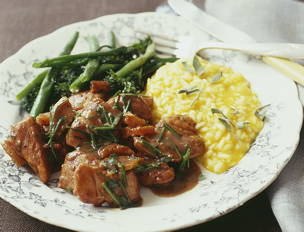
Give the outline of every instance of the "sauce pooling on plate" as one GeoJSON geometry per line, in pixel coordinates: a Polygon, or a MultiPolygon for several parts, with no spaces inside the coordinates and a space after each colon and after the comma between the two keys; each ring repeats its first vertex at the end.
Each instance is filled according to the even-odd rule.
{"type": "Polygon", "coordinates": [[[190,163],[189,168],[186,169],[180,172],[178,172],[174,180],[168,184],[167,185],[155,186],[150,187],[150,188],[154,194],[161,196],[168,197],[172,197],[190,190],[196,186],[198,184],[200,175],[201,175],[201,170],[199,166],[193,161],[190,161],[190,163]]]}

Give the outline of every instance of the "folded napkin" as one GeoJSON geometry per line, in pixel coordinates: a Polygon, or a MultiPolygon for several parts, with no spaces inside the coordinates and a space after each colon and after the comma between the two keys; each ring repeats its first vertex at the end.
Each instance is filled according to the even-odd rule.
{"type": "MultiPolygon", "coordinates": [[[[259,42],[285,42],[304,43],[304,2],[293,0],[223,0],[219,1],[211,0],[193,0],[192,2],[210,14],[227,23],[247,33],[259,42]]],[[[300,141],[299,146],[292,158],[277,180],[269,187],[267,191],[273,211],[280,225],[283,232],[299,232],[304,231],[304,141],[300,141]]],[[[300,88],[302,99],[301,99],[304,104],[304,88],[300,88]]],[[[165,7],[158,9],[163,12],[169,12],[165,7]]],[[[301,137],[304,138],[304,129],[301,137]]]]}

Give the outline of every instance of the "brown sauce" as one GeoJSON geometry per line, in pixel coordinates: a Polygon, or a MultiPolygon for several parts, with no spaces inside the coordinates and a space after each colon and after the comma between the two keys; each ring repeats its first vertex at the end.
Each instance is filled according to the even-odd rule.
{"type": "Polygon", "coordinates": [[[191,159],[189,168],[188,168],[181,172],[176,172],[176,176],[174,180],[168,184],[167,185],[159,186],[153,186],[149,187],[152,191],[155,194],[159,196],[168,197],[172,197],[190,190],[194,187],[196,186],[199,181],[199,178],[201,174],[201,170],[199,166],[193,161],[191,159]]]}

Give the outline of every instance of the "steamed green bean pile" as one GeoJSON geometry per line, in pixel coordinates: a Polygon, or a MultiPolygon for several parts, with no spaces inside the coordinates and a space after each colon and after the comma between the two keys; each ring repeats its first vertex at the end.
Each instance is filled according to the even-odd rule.
{"type": "Polygon", "coordinates": [[[48,111],[51,106],[64,96],[68,97],[72,94],[89,89],[90,80],[103,80],[108,81],[111,90],[109,94],[113,95],[121,93],[129,93],[136,94],[144,90],[147,78],[151,77],[157,69],[167,62],[174,62],[177,58],[161,58],[155,55],[155,46],[153,42],[149,37],[130,46],[125,46],[117,47],[117,40],[114,33],[111,31],[111,45],[104,44],[101,46],[98,40],[95,36],[90,36],[86,38],[90,48],[89,52],[74,54],[71,53],[79,37],[79,32],[75,32],[71,39],[67,43],[59,56],[41,61],[33,64],[33,68],[46,68],[29,83],[23,90],[18,93],[16,97],[18,101],[22,101],[22,107],[34,117],[41,113],[48,111]]]}

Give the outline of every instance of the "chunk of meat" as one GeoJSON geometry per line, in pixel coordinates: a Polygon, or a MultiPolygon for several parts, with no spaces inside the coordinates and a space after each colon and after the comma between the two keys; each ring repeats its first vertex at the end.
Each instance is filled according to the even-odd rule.
{"type": "Polygon", "coordinates": [[[99,99],[103,100],[103,95],[99,93],[93,93],[89,91],[84,91],[73,95],[69,97],[69,101],[73,109],[77,111],[82,109],[84,105],[85,102],[95,100],[99,100],[99,99]]]}
{"type": "Polygon", "coordinates": [[[52,113],[48,112],[39,114],[36,118],[36,122],[41,126],[42,126],[45,131],[48,132],[49,128],[52,127],[56,127],[57,123],[61,120],[58,128],[55,135],[55,139],[58,139],[69,126],[70,126],[74,119],[76,114],[75,113],[67,97],[62,97],[52,108],[52,113]],[[51,123],[52,125],[49,124],[51,123]]]}
{"type": "Polygon", "coordinates": [[[124,124],[131,128],[141,127],[146,125],[146,121],[143,119],[136,116],[130,112],[126,112],[128,113],[124,114],[123,119],[123,124],[124,124]]]}
{"type": "Polygon", "coordinates": [[[127,171],[131,170],[135,168],[142,162],[142,158],[134,156],[126,156],[122,155],[124,156],[118,156],[118,158],[117,158],[120,164],[124,166],[125,170],[127,171]]]}
{"type": "MultiPolygon", "coordinates": [[[[80,200],[86,203],[91,203],[95,205],[100,205],[105,202],[109,203],[110,205],[117,206],[115,201],[107,191],[104,186],[109,180],[113,183],[117,183],[122,177],[118,174],[113,174],[109,175],[107,171],[107,167],[103,166],[101,160],[96,152],[89,152],[82,148],[73,152],[72,152],[67,155],[61,171],[58,187],[72,191],[74,195],[78,196],[80,200]]],[[[126,176],[127,183],[125,187],[130,201],[135,203],[140,201],[139,186],[137,178],[132,171],[127,171],[126,176]]],[[[109,186],[114,193],[119,196],[123,196],[124,192],[118,183],[115,186],[109,186]]]]}
{"type": "Polygon", "coordinates": [[[130,148],[127,146],[116,144],[110,144],[103,147],[102,147],[98,150],[98,154],[102,159],[105,158],[106,158],[113,154],[122,155],[126,155],[131,156],[135,155],[134,151],[130,148]]]}
{"type": "Polygon", "coordinates": [[[158,127],[162,127],[162,125],[165,121],[168,124],[176,131],[180,134],[183,135],[197,135],[197,131],[195,127],[196,125],[196,124],[189,116],[183,115],[177,115],[171,117],[165,118],[159,122],[156,126],[158,127]]]}
{"type": "Polygon", "coordinates": [[[146,120],[151,121],[152,119],[152,115],[153,99],[150,97],[143,96],[139,97],[131,97],[131,111],[138,116],[146,120]]]}
{"type": "Polygon", "coordinates": [[[110,86],[108,82],[109,81],[96,80],[92,80],[90,83],[90,92],[95,93],[102,92],[106,93],[110,91],[110,86]]]}
{"type": "Polygon", "coordinates": [[[106,122],[103,122],[100,111],[99,110],[101,106],[104,107],[105,111],[112,114],[113,116],[117,116],[120,112],[114,109],[108,104],[98,97],[94,99],[87,100],[83,103],[83,107],[81,111],[78,112],[81,114],[76,117],[71,126],[71,127],[66,136],[66,142],[69,146],[76,147],[82,146],[85,142],[89,141],[90,127],[102,126],[106,122]]]}
{"type": "Polygon", "coordinates": [[[57,139],[61,136],[66,129],[70,126],[73,121],[75,117],[75,113],[73,110],[68,98],[67,97],[63,97],[53,106],[51,114],[52,118],[53,116],[51,123],[53,124],[49,126],[55,127],[59,121],[60,119],[61,121],[61,122],[56,132],[55,137],[57,139]]]}
{"type": "MultiPolygon", "coordinates": [[[[80,165],[76,171],[76,183],[74,192],[79,198],[82,202],[89,203],[93,204],[97,206],[105,202],[109,203],[109,204],[114,206],[118,206],[116,203],[107,192],[103,187],[103,183],[106,181],[100,170],[86,165],[80,165]]],[[[134,203],[134,206],[141,201],[140,192],[140,187],[136,175],[132,171],[128,171],[126,175],[127,182],[126,189],[130,203],[134,203]]],[[[119,187],[113,190],[117,195],[122,196],[123,192],[119,187]]]]}
{"type": "Polygon", "coordinates": [[[2,144],[4,149],[12,158],[16,165],[21,166],[28,164],[32,169],[38,176],[43,183],[47,183],[50,173],[50,166],[48,162],[47,155],[47,150],[43,147],[45,140],[42,128],[36,123],[33,117],[29,117],[22,121],[11,127],[11,132],[10,137],[5,140],[2,144]]]}
{"type": "Polygon", "coordinates": [[[144,136],[151,135],[155,134],[155,130],[154,126],[141,126],[143,127],[130,128],[128,127],[122,128],[122,133],[124,138],[140,136],[144,136]]]}
{"type": "Polygon", "coordinates": [[[94,167],[98,167],[100,160],[97,154],[97,153],[88,152],[84,152],[80,150],[76,150],[72,152],[71,152],[66,155],[65,160],[62,166],[61,170],[61,174],[59,178],[58,187],[72,191],[74,190],[75,182],[75,178],[74,173],[78,166],[82,164],[86,164],[94,167]]]}
{"type": "Polygon", "coordinates": [[[160,185],[167,184],[172,181],[173,181],[175,177],[175,173],[173,168],[168,166],[168,164],[164,163],[163,163],[157,168],[156,168],[145,171],[139,175],[139,179],[140,183],[146,186],[155,185],[160,185]]]}
{"type": "Polygon", "coordinates": [[[129,112],[127,112],[123,117],[122,123],[125,125],[127,125],[127,127],[122,128],[121,131],[124,138],[128,138],[138,136],[143,136],[155,134],[155,131],[154,126],[149,125],[145,125],[147,124],[145,120],[129,112]]]}
{"type": "MultiPolygon", "coordinates": [[[[157,158],[157,154],[156,154],[148,147],[144,145],[143,140],[143,138],[137,137],[133,137],[133,143],[134,147],[138,152],[137,154],[141,156],[147,156],[151,158],[157,158]]],[[[149,136],[151,137],[146,136],[144,139],[146,141],[150,144],[155,147],[157,147],[157,144],[155,139],[154,136],[149,136]]]]}
{"type": "Polygon", "coordinates": [[[130,100],[130,107],[129,111],[130,111],[137,116],[145,120],[150,121],[152,120],[152,115],[153,99],[150,97],[142,96],[138,96],[140,97],[134,96],[120,95],[114,98],[110,98],[107,102],[109,104],[113,107],[117,107],[121,109],[127,106],[128,101],[130,100]]]}
{"type": "Polygon", "coordinates": [[[133,142],[135,149],[139,152],[138,155],[147,156],[152,158],[156,158],[159,156],[164,156],[169,158],[173,162],[180,162],[182,157],[181,156],[174,148],[175,143],[172,141],[166,141],[158,142],[158,136],[146,136],[143,138],[137,137],[133,137],[134,143],[133,142]],[[153,147],[156,149],[151,149],[151,147],[153,147]],[[147,143],[151,145],[149,147],[147,143]],[[142,141],[144,140],[145,142],[142,141]]]}
{"type": "Polygon", "coordinates": [[[162,155],[170,158],[172,162],[179,162],[182,160],[182,156],[186,151],[188,147],[190,150],[190,157],[191,159],[204,154],[205,150],[205,146],[203,141],[197,134],[195,127],[195,123],[192,119],[187,116],[177,115],[177,116],[166,118],[160,121],[156,126],[156,134],[154,135],[145,136],[144,138],[134,137],[134,147],[142,154],[147,155],[151,157],[155,157],[160,154],[155,154],[155,149],[151,149],[152,146],[157,149],[162,155]]]}
{"type": "Polygon", "coordinates": [[[203,141],[199,135],[195,127],[196,123],[188,116],[184,115],[178,115],[166,118],[165,118],[159,122],[156,126],[157,130],[160,132],[163,127],[165,123],[174,130],[181,136],[179,138],[176,134],[167,129],[165,133],[164,140],[163,144],[161,144],[162,149],[168,149],[167,145],[171,139],[181,153],[184,153],[187,147],[190,148],[190,159],[197,157],[205,153],[206,149],[205,145],[203,141]]]}
{"type": "Polygon", "coordinates": [[[89,135],[87,132],[86,120],[81,117],[76,117],[76,118],[73,122],[70,129],[69,129],[67,134],[66,135],[66,144],[72,147],[76,148],[84,144],[84,143],[89,141],[89,135]]]}
{"type": "Polygon", "coordinates": [[[112,204],[114,203],[113,199],[107,193],[102,186],[102,184],[106,181],[106,177],[102,174],[102,172],[100,168],[93,167],[86,164],[82,164],[76,169],[75,174],[75,184],[73,193],[78,196],[81,201],[85,203],[89,203],[93,204],[97,206],[100,205],[105,202],[112,204]]]}

